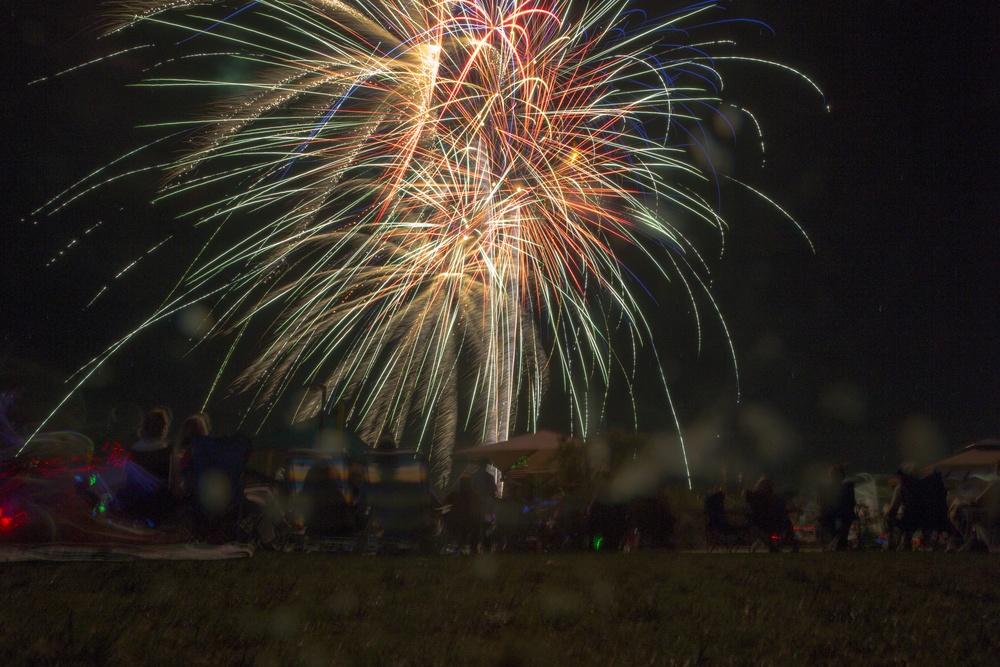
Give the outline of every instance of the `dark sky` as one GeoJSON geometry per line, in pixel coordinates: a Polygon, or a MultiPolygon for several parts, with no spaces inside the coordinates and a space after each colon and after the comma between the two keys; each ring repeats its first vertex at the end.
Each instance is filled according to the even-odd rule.
{"type": "MultiPolygon", "coordinates": [[[[680,417],[706,455],[759,461],[764,468],[796,467],[812,461],[848,461],[857,469],[891,471],[902,458],[930,457],[983,437],[1000,435],[1000,254],[997,134],[1000,9],[992,2],[943,3],[895,0],[846,0],[811,4],[795,0],[736,0],[724,15],[759,19],[774,30],[739,28],[739,52],[794,66],[821,86],[831,109],[802,81],[780,70],[726,63],[726,96],[755,111],[768,148],[763,168],[749,126],[736,136],[734,175],[766,193],[799,220],[816,249],[772,209],[733,185],[723,187],[722,212],[732,224],[721,259],[711,258],[715,293],[735,348],[740,374],[740,404],[722,330],[707,312],[702,350],[695,349],[687,315],[664,327],[665,335],[677,335],[676,355],[667,361],[680,417]],[[716,434],[721,445],[704,445],[706,431],[716,434]]],[[[177,224],[163,212],[144,205],[154,183],[140,178],[103,190],[90,200],[36,226],[27,215],[53,193],[154,134],[136,129],[152,106],[146,92],[122,86],[138,78],[137,61],[128,58],[30,87],[27,83],[99,54],[92,1],[4,0],[3,11],[4,92],[0,104],[5,160],[2,187],[4,269],[0,379],[5,388],[21,388],[20,414],[27,421],[59,393],[59,381],[146,312],[164,292],[163,270],[184,263],[174,245],[135,270],[135,278],[116,282],[111,295],[84,313],[83,307],[110,276],[177,224]],[[106,223],[51,268],[45,263],[61,246],[99,219],[106,223]]],[[[167,331],[162,338],[144,337],[72,406],[91,423],[115,404],[122,415],[163,401],[180,413],[195,409],[212,355],[184,355],[182,336],[167,331]]],[[[639,414],[652,431],[664,427],[664,405],[640,383],[639,414]]],[[[212,409],[225,425],[225,402],[212,409]]]]}

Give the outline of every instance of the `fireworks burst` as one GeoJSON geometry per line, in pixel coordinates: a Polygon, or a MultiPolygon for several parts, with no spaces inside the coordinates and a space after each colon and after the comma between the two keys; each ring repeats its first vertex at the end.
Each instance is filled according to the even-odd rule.
{"type": "MultiPolygon", "coordinates": [[[[265,410],[289,389],[316,382],[331,388],[330,400],[348,405],[348,421],[370,442],[384,432],[421,444],[441,466],[448,462],[458,429],[471,430],[484,442],[505,440],[516,427],[534,428],[550,377],[559,378],[573,405],[573,430],[584,435],[604,420],[593,408],[616,377],[633,380],[638,347],[657,351],[636,291],[644,290],[622,252],[653,267],[653,283],[677,278],[694,300],[706,273],[696,250],[670,215],[696,218],[721,233],[724,226],[711,205],[686,185],[715,180],[687,157],[688,134],[717,107],[720,78],[704,44],[691,44],[686,30],[710,23],[723,2],[703,2],[655,21],[629,9],[629,0],[470,0],[347,2],[336,0],[262,0],[255,2],[149,0],[121,3],[112,33],[147,24],[184,33],[177,45],[189,58],[232,61],[244,75],[240,80],[185,77],[147,79],[150,86],[208,87],[233,94],[204,117],[184,126],[193,148],[171,165],[161,198],[199,198],[189,214],[211,236],[160,310],[83,369],[91,373],[135,334],[195,303],[214,304],[214,331],[240,343],[258,321],[268,326],[256,360],[240,372],[234,388],[251,393],[265,410]]],[[[56,207],[109,179],[99,173],[52,203],[56,207]]]]}

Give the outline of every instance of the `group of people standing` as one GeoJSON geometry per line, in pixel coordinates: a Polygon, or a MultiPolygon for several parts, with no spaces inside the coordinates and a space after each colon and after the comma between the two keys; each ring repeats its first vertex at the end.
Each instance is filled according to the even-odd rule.
{"type": "MultiPolygon", "coordinates": [[[[915,533],[921,533],[924,542],[932,545],[939,542],[949,551],[984,550],[995,541],[1000,530],[1000,462],[998,462],[992,480],[975,495],[967,496],[954,494],[949,504],[949,492],[939,471],[920,476],[912,465],[902,465],[891,482],[894,486],[892,498],[883,515],[887,548],[912,549],[915,533]]],[[[821,488],[818,499],[820,508],[819,526],[839,550],[846,549],[852,524],[858,520],[853,482],[847,478],[845,466],[835,466],[830,469],[828,484],[821,488]]]]}
{"type": "Polygon", "coordinates": [[[919,475],[911,463],[902,465],[894,478],[895,486],[891,502],[884,512],[887,530],[890,534],[898,530],[900,534],[899,548],[911,548],[915,531],[921,532],[924,540],[932,544],[943,544],[948,551],[986,550],[991,543],[996,543],[1000,526],[1000,461],[998,461],[992,479],[978,492],[972,495],[948,490],[941,472],[919,475]]]}
{"type": "MultiPolygon", "coordinates": [[[[908,549],[917,544],[916,536],[920,534],[922,547],[940,547],[950,551],[986,550],[1000,545],[1000,461],[991,479],[974,494],[949,491],[939,471],[921,475],[911,466],[901,466],[890,483],[894,487],[891,502],[883,508],[881,532],[887,549],[908,549]]],[[[847,551],[852,530],[863,533],[859,523],[879,516],[877,512],[866,514],[856,495],[854,481],[848,477],[845,465],[831,466],[816,493],[816,532],[818,541],[827,548],[847,551]]],[[[785,497],[775,492],[773,481],[764,474],[755,486],[744,493],[749,524],[772,551],[785,546],[796,546],[794,530],[789,514],[795,514],[785,497]]],[[[723,491],[718,489],[706,496],[705,509],[707,530],[725,533],[729,527],[725,515],[723,491]]]]}

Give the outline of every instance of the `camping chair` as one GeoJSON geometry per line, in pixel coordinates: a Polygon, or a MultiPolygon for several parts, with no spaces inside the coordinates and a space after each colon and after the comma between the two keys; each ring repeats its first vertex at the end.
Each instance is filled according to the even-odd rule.
{"type": "MultiPolygon", "coordinates": [[[[527,509],[521,501],[505,498],[496,502],[494,509],[496,533],[492,539],[497,550],[527,550],[531,533],[531,526],[527,509]]],[[[536,546],[533,541],[530,546],[536,546]]]]}
{"type": "Polygon", "coordinates": [[[288,478],[290,502],[294,523],[300,526],[312,545],[310,549],[354,551],[358,545],[362,526],[351,458],[345,454],[336,454],[301,450],[288,452],[288,478]]]}
{"type": "Polygon", "coordinates": [[[192,468],[193,492],[188,509],[192,533],[196,539],[214,543],[223,543],[249,537],[245,528],[240,535],[241,519],[244,513],[244,474],[250,451],[250,440],[245,435],[237,434],[229,436],[198,436],[192,439],[192,468]]]}
{"type": "Polygon", "coordinates": [[[901,532],[899,546],[911,544],[913,535],[919,531],[922,535],[924,544],[931,542],[943,533],[951,533],[954,529],[948,516],[947,492],[941,473],[935,472],[923,478],[907,474],[900,474],[903,513],[895,525],[901,532]]]}
{"type": "Polygon", "coordinates": [[[367,521],[362,534],[366,553],[391,553],[409,550],[430,551],[433,545],[437,523],[434,511],[434,500],[428,480],[426,456],[413,450],[401,450],[379,451],[369,452],[366,464],[361,501],[367,515],[367,521]]]}
{"type": "Polygon", "coordinates": [[[875,544],[881,529],[881,516],[877,510],[866,504],[859,502],[855,508],[855,518],[849,536],[849,543],[858,551],[872,548],[875,544]]]}
{"type": "Polygon", "coordinates": [[[1000,553],[1000,516],[993,515],[988,525],[987,536],[987,548],[990,553],[1000,553]]]}
{"type": "Polygon", "coordinates": [[[737,548],[745,536],[747,526],[738,526],[730,523],[725,506],[725,493],[720,489],[707,495],[704,500],[704,509],[706,540],[706,545],[708,552],[712,552],[716,547],[722,546],[727,552],[731,552],[737,548]]]}
{"type": "Polygon", "coordinates": [[[158,527],[175,513],[176,509],[173,497],[165,481],[133,461],[127,459],[124,463],[124,478],[118,491],[113,497],[112,506],[123,514],[127,519],[153,527],[158,527]]]}
{"type": "Polygon", "coordinates": [[[794,534],[794,529],[786,511],[784,500],[778,496],[749,489],[745,493],[748,520],[747,539],[751,553],[759,546],[766,545],[771,552],[780,551],[783,545],[789,545],[796,551],[798,547],[794,534]]]}
{"type": "Polygon", "coordinates": [[[850,545],[850,537],[853,529],[859,522],[854,482],[842,481],[823,487],[819,495],[819,510],[817,538],[824,550],[847,550],[850,545]]]}

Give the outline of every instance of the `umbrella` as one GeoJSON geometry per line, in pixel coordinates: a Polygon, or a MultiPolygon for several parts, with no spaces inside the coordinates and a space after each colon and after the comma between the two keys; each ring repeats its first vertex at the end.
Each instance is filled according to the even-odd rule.
{"type": "Polygon", "coordinates": [[[959,480],[976,473],[993,473],[1000,458],[1000,439],[989,439],[974,443],[963,448],[954,454],[934,464],[930,468],[943,474],[949,479],[959,480]]]}
{"type": "Polygon", "coordinates": [[[559,445],[565,441],[578,446],[580,442],[552,431],[539,431],[539,432],[515,437],[507,441],[457,450],[454,455],[455,459],[474,460],[487,460],[495,467],[504,473],[514,470],[523,470],[528,473],[554,470],[556,466],[556,456],[559,445]]]}

